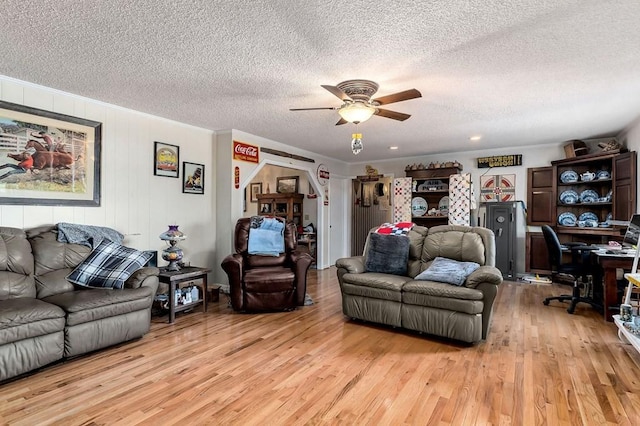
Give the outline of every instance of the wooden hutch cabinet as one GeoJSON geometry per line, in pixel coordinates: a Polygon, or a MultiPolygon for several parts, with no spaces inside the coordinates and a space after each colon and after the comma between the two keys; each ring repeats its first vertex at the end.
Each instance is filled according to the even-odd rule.
{"type": "Polygon", "coordinates": [[[303,212],[303,204],[304,194],[294,193],[272,193],[268,194],[257,194],[256,196],[258,200],[258,215],[265,215],[283,217],[288,221],[292,221],[297,225],[302,224],[303,212]]]}
{"type": "MultiPolygon", "coordinates": [[[[577,222],[591,217],[601,223],[608,220],[627,221],[636,210],[636,176],[637,160],[636,151],[622,153],[617,152],[590,154],[577,157],[553,161],[549,167],[532,168],[528,169],[527,224],[536,226],[547,225],[553,226],[562,242],[581,241],[588,243],[605,243],[610,240],[620,240],[625,227],[616,226],[580,227],[577,222]],[[584,174],[596,174],[590,179],[583,178],[584,174]],[[560,219],[570,217],[568,221],[560,219]],[[566,178],[573,175],[572,179],[566,178]]],[[[533,272],[548,272],[547,250],[540,232],[528,232],[526,244],[527,250],[527,270],[533,272]]]]}
{"type": "Polygon", "coordinates": [[[429,227],[448,224],[449,184],[450,176],[461,173],[463,167],[443,167],[439,168],[416,170],[406,170],[406,176],[413,178],[412,202],[423,200],[427,210],[435,208],[437,212],[435,215],[429,215],[426,211],[421,215],[415,214],[418,209],[412,209],[412,221],[417,224],[422,226],[429,227]],[[447,204],[447,210],[441,211],[441,207],[447,204]]]}

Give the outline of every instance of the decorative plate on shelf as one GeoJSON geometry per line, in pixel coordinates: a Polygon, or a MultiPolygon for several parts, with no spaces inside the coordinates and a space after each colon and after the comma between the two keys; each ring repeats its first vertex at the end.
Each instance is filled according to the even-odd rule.
{"type": "Polygon", "coordinates": [[[580,201],[583,203],[592,203],[597,202],[599,198],[599,194],[595,191],[591,189],[587,189],[587,190],[582,191],[580,195],[580,201]]]}
{"type": "Polygon", "coordinates": [[[426,200],[424,198],[420,197],[414,197],[412,200],[411,207],[413,216],[424,216],[426,213],[428,209],[428,204],[426,200]]]}
{"type": "Polygon", "coordinates": [[[577,203],[580,199],[580,198],[577,192],[573,190],[564,190],[560,195],[560,201],[565,204],[572,204],[577,203]]]}
{"type": "Polygon", "coordinates": [[[598,222],[598,218],[596,214],[592,212],[585,212],[581,214],[578,219],[580,221],[593,221],[598,222]]]}
{"type": "Polygon", "coordinates": [[[605,170],[601,170],[597,172],[596,173],[596,179],[600,180],[609,179],[611,178],[611,175],[609,171],[605,170]]]}
{"type": "Polygon", "coordinates": [[[560,174],[560,181],[563,183],[568,183],[577,182],[578,180],[578,173],[572,170],[567,170],[560,174]]]}
{"type": "Polygon", "coordinates": [[[448,196],[444,196],[440,199],[439,203],[438,208],[441,213],[445,213],[448,212],[449,208],[450,200],[448,196]]]}
{"type": "Polygon", "coordinates": [[[575,215],[576,214],[574,214],[570,212],[566,212],[561,214],[560,214],[558,218],[558,223],[563,226],[576,226],[577,219],[575,215]]]}

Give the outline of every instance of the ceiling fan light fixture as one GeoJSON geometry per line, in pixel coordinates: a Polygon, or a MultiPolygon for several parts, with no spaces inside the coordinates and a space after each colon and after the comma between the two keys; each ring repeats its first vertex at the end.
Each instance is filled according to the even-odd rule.
{"type": "Polygon", "coordinates": [[[353,123],[361,123],[368,120],[376,112],[376,108],[373,107],[362,102],[354,102],[341,107],[338,111],[339,114],[345,121],[353,123]]]}

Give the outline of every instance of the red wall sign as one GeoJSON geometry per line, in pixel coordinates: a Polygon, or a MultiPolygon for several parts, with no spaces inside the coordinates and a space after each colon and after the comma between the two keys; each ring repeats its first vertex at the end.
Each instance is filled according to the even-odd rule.
{"type": "Polygon", "coordinates": [[[259,147],[241,142],[233,141],[234,147],[233,159],[255,163],[259,163],[259,147]]]}
{"type": "Polygon", "coordinates": [[[235,189],[239,189],[240,183],[240,168],[237,166],[236,165],[234,172],[234,183],[235,189]]]}

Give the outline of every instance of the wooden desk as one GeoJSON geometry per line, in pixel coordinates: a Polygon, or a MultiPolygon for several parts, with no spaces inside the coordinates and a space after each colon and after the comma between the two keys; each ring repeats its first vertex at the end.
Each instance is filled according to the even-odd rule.
{"type": "Polygon", "coordinates": [[[626,255],[611,255],[598,252],[594,252],[598,263],[601,267],[603,271],[603,277],[602,281],[603,287],[603,295],[604,315],[605,321],[613,322],[613,315],[619,312],[615,309],[611,309],[612,306],[620,303],[617,299],[617,288],[616,269],[620,268],[629,272],[632,267],[635,253],[626,255]]]}

